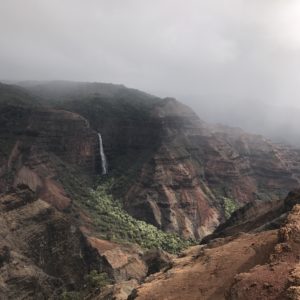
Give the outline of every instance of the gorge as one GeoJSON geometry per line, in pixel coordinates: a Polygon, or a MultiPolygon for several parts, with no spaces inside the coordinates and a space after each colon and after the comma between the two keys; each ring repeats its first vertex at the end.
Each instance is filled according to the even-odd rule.
{"type": "MultiPolygon", "coordinates": [[[[190,270],[196,268],[201,273],[205,260],[212,259],[218,265],[231,250],[235,252],[239,244],[246,248],[253,244],[257,254],[245,270],[236,264],[236,273],[248,272],[257,265],[268,264],[268,256],[286,238],[282,232],[297,218],[297,207],[292,211],[292,206],[298,203],[298,194],[284,200],[289,192],[299,187],[300,173],[300,150],[287,145],[277,144],[261,136],[249,134],[238,128],[209,124],[200,119],[191,109],[173,98],[159,98],[121,85],[54,81],[56,82],[22,82],[17,85],[0,84],[0,210],[2,226],[0,248],[0,294],[3,299],[35,299],[35,294],[42,299],[58,299],[64,295],[89,299],[115,299],[106,296],[120,290],[127,295],[116,299],[161,299],[160,287],[162,280],[167,280],[166,288],[182,287],[176,277],[191,276],[190,270]],[[189,246],[198,244],[202,239],[206,246],[193,246],[180,259],[173,256],[189,246]],[[241,232],[247,234],[235,241],[233,236],[241,232]],[[154,288],[157,294],[149,293],[154,288]],[[188,272],[180,276],[181,270],[188,272]],[[266,239],[266,245],[259,242],[266,239]],[[277,233],[281,235],[277,241],[277,233]]],[[[202,290],[203,299],[225,299],[225,293],[231,299],[246,299],[233,275],[226,284],[217,284],[206,292],[202,290]]],[[[297,239],[293,237],[290,246],[292,252],[286,272],[291,272],[295,260],[297,239]]],[[[192,299],[201,299],[191,288],[192,294],[175,293],[167,299],[181,299],[188,296],[192,299]]],[[[249,258],[248,254],[240,262],[241,266],[249,258]]],[[[216,271],[211,265],[211,275],[216,271]]]]}

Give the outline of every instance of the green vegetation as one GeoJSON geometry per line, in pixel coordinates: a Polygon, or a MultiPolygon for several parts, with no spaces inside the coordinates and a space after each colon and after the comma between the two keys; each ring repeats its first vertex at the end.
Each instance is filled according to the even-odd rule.
{"type": "MultiPolygon", "coordinates": [[[[154,141],[152,147],[137,156],[135,150],[130,153],[118,153],[110,163],[111,171],[108,177],[100,178],[97,183],[98,188],[87,191],[85,183],[77,176],[70,175],[75,173],[64,170],[59,174],[59,178],[67,191],[79,206],[88,211],[93,220],[97,232],[104,238],[122,242],[136,243],[145,248],[160,248],[174,253],[179,251],[191,243],[174,234],[166,233],[147,223],[137,220],[124,211],[121,200],[128,189],[137,178],[142,165],[150,158],[157,145],[154,141]]],[[[88,119],[92,128],[102,128],[109,124],[120,126],[139,126],[135,124],[151,123],[152,117],[150,108],[163,100],[138,91],[125,88],[121,86],[115,86],[96,84],[90,84],[90,89],[86,89],[84,84],[79,84],[82,89],[77,88],[74,84],[69,85],[64,88],[65,83],[58,83],[63,89],[55,89],[57,93],[46,95],[47,101],[56,107],[77,112],[88,119]]],[[[114,134],[114,128],[111,129],[114,134]]]]}
{"type": "Polygon", "coordinates": [[[59,299],[62,300],[80,300],[84,299],[82,297],[82,293],[75,291],[65,291],[60,295],[59,299]]]}
{"type": "Polygon", "coordinates": [[[231,215],[238,207],[237,203],[233,200],[234,199],[224,197],[223,199],[224,201],[224,208],[225,218],[228,219],[229,219],[231,215]]]}
{"type": "Polygon", "coordinates": [[[163,232],[154,226],[143,221],[138,220],[129,215],[122,207],[121,201],[116,196],[116,190],[122,190],[124,185],[128,185],[128,179],[123,176],[107,177],[103,177],[99,180],[95,189],[88,189],[87,186],[90,186],[83,177],[75,176],[74,170],[68,166],[64,165],[65,168],[57,168],[60,170],[59,177],[60,181],[77,205],[88,211],[96,228],[96,232],[102,238],[122,243],[135,243],[146,249],[159,248],[171,253],[177,253],[190,245],[194,244],[195,241],[182,239],[177,234],[163,232]]]}
{"type": "Polygon", "coordinates": [[[90,273],[85,276],[84,281],[84,287],[82,290],[78,291],[65,291],[60,295],[59,299],[62,300],[73,300],[90,299],[90,296],[96,292],[98,292],[106,286],[112,283],[112,280],[108,277],[107,273],[101,272],[103,273],[99,273],[95,270],[92,270],[90,273]]]}
{"type": "Polygon", "coordinates": [[[100,288],[100,290],[107,285],[112,283],[112,282],[109,278],[107,273],[102,272],[102,273],[97,272],[96,270],[92,270],[90,273],[85,276],[84,281],[84,287],[82,290],[78,291],[65,291],[61,294],[59,299],[62,300],[75,300],[90,299],[90,295],[94,294],[95,291],[99,291],[100,288]]]}
{"type": "Polygon", "coordinates": [[[89,209],[91,213],[98,231],[102,233],[105,238],[120,242],[126,242],[137,243],[142,247],[148,249],[155,248],[159,248],[172,253],[177,253],[186,247],[191,245],[192,241],[187,241],[182,239],[177,235],[170,233],[166,233],[147,223],[136,219],[123,210],[119,201],[115,200],[109,192],[113,181],[109,180],[105,184],[98,186],[96,190],[90,190],[90,194],[85,204],[89,209]]]}
{"type": "Polygon", "coordinates": [[[0,83],[0,109],[5,106],[26,107],[34,107],[39,106],[39,103],[37,99],[29,94],[26,90],[20,87],[15,85],[11,85],[0,83]]]}
{"type": "Polygon", "coordinates": [[[109,278],[107,273],[101,272],[103,273],[99,273],[95,270],[93,270],[85,277],[86,287],[88,290],[92,290],[95,289],[100,288],[100,289],[109,284],[113,282],[109,279],[109,278]]]}

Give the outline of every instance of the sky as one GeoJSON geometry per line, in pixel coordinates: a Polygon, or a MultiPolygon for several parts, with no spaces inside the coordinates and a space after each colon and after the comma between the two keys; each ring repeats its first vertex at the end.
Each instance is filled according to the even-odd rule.
{"type": "Polygon", "coordinates": [[[93,81],[119,83],[163,97],[172,96],[190,105],[205,120],[239,126],[254,132],[270,134],[282,130],[287,134],[300,128],[300,123],[291,119],[300,113],[300,30],[300,1],[295,0],[116,0],[0,0],[0,80],[58,80],[93,81]]]}

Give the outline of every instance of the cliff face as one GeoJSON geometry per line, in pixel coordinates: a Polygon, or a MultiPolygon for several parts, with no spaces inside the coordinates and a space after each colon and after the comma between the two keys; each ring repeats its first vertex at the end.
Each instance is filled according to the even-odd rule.
{"type": "MultiPolygon", "coordinates": [[[[94,146],[97,140],[97,134],[90,129],[87,121],[75,113],[44,108],[21,89],[0,85],[0,92],[0,195],[0,220],[1,226],[0,257],[0,299],[47,299],[51,297],[55,299],[65,290],[83,288],[84,278],[93,267],[93,259],[97,260],[72,214],[64,212],[73,211],[72,200],[63,185],[61,179],[65,176],[71,176],[69,170],[72,166],[84,174],[95,174],[97,166],[94,146]]],[[[96,263],[96,269],[101,268],[96,263]]]]}
{"type": "Polygon", "coordinates": [[[299,154],[294,150],[275,145],[262,137],[246,134],[242,130],[216,126],[210,126],[200,121],[192,111],[172,99],[168,99],[163,103],[156,106],[153,113],[161,125],[160,144],[150,160],[144,164],[137,183],[133,184],[126,196],[126,207],[134,216],[143,218],[161,228],[172,231],[180,232],[183,236],[202,237],[211,232],[219,223],[224,221],[226,212],[230,204],[236,208],[254,200],[275,200],[285,196],[290,189],[297,187],[298,183],[297,171],[299,173],[299,154]]]}
{"type": "Polygon", "coordinates": [[[164,230],[177,232],[186,237],[200,238],[212,232],[217,225],[228,217],[233,210],[255,200],[273,200],[280,199],[298,185],[300,157],[299,152],[284,146],[274,144],[260,136],[248,134],[239,129],[231,128],[219,125],[209,125],[199,119],[192,110],[173,99],[161,99],[121,86],[94,84],[68,84],[53,90],[53,86],[46,84],[30,87],[30,91],[43,98],[50,105],[60,109],[75,112],[88,120],[92,129],[101,133],[108,162],[109,174],[115,181],[115,197],[122,200],[128,212],[137,218],[147,221],[164,230]]]}
{"type": "Polygon", "coordinates": [[[1,299],[46,299],[51,296],[54,297],[61,293],[63,288],[82,287],[84,274],[88,273],[89,267],[88,261],[85,255],[89,254],[85,247],[84,238],[78,228],[72,224],[72,220],[64,214],[59,212],[46,202],[38,198],[28,189],[24,187],[9,192],[0,196],[0,221],[1,225],[0,258],[0,295],[1,299]]]}
{"type": "Polygon", "coordinates": [[[58,299],[64,291],[76,291],[78,297],[82,297],[94,291],[87,281],[92,271],[102,274],[103,271],[112,282],[134,280],[134,286],[147,275],[148,267],[142,256],[144,252],[137,246],[131,246],[104,241],[95,228],[94,221],[84,203],[88,198],[84,192],[92,186],[95,178],[101,171],[101,163],[99,155],[99,144],[97,132],[91,128],[88,121],[80,115],[72,112],[46,107],[38,103],[23,90],[0,86],[0,144],[0,236],[0,299],[58,299]],[[5,98],[1,93],[5,87],[5,98]],[[23,100],[19,102],[18,93],[23,100]]]}
{"type": "Polygon", "coordinates": [[[141,249],[136,246],[124,245],[103,240],[87,234],[79,224],[79,220],[74,219],[72,214],[60,211],[39,197],[25,185],[19,185],[16,189],[12,188],[7,192],[0,195],[0,237],[0,298],[4,300],[8,299],[61,299],[61,295],[67,291],[75,291],[76,299],[82,299],[87,296],[91,297],[95,291],[99,292],[100,285],[91,286],[89,279],[90,274],[96,274],[105,272],[108,282],[121,283],[126,286],[128,280],[133,286],[128,293],[146,277],[149,267],[141,249]]]}
{"type": "Polygon", "coordinates": [[[204,170],[201,161],[193,158],[193,152],[196,149],[189,139],[189,133],[193,135],[197,132],[201,132],[203,124],[193,112],[173,99],[168,99],[155,106],[152,113],[160,127],[160,131],[158,135],[159,144],[153,153],[151,158],[143,165],[139,178],[136,183],[131,186],[126,196],[126,207],[134,216],[143,218],[159,227],[166,230],[179,232],[186,237],[193,236],[199,237],[204,235],[215,227],[218,223],[218,218],[220,205],[210,192],[209,188],[202,179],[204,170]]]}
{"type": "Polygon", "coordinates": [[[2,145],[1,162],[1,170],[0,189],[3,193],[8,186],[16,186],[19,184],[26,184],[34,191],[38,193],[44,199],[59,209],[63,209],[69,206],[71,199],[66,195],[58,177],[67,172],[66,165],[70,165],[84,173],[91,175],[96,174],[98,166],[97,145],[98,141],[96,132],[90,129],[87,121],[78,115],[70,112],[49,109],[7,106],[1,110],[1,119],[2,123],[1,134],[2,145]]]}
{"type": "MultiPolygon", "coordinates": [[[[227,238],[194,248],[187,259],[175,261],[175,275],[181,280],[170,283],[169,290],[182,287],[180,281],[191,277],[189,266],[197,274],[191,282],[199,278],[200,272],[208,280],[199,287],[203,295],[222,295],[225,288],[233,298],[242,291],[238,284],[249,284],[243,276],[232,290],[227,290],[233,283],[234,274],[252,269],[255,265],[268,263],[269,254],[281,243],[277,237],[277,232],[292,205],[279,199],[299,184],[299,152],[288,147],[274,144],[260,136],[247,134],[238,129],[209,125],[199,119],[189,108],[170,98],[161,99],[120,86],[92,84],[83,84],[75,88],[51,89],[52,93],[40,86],[34,92],[39,101],[19,88],[0,85],[0,216],[2,241],[0,245],[0,292],[10,300],[19,296],[30,298],[35,294],[47,299],[53,289],[58,296],[65,289],[75,290],[80,288],[90,271],[104,272],[118,285],[107,290],[108,295],[120,288],[127,295],[154,270],[160,269],[162,255],[146,258],[141,248],[102,240],[115,233],[110,229],[120,230],[119,235],[138,237],[141,243],[146,234],[138,228],[132,228],[134,222],[120,208],[113,210],[113,200],[121,200],[128,212],[135,217],[146,221],[164,230],[180,233],[184,237],[202,238],[213,231],[235,209],[246,204],[245,208],[237,212],[215,232],[216,236],[227,238]],[[108,176],[101,177],[98,132],[102,135],[104,149],[108,159],[108,176]],[[100,192],[93,198],[84,192],[96,182],[102,189],[108,183],[112,184],[112,199],[100,192]],[[206,288],[225,257],[229,257],[216,285],[206,288]],[[251,232],[236,240],[227,237],[241,231],[251,232]],[[127,224],[132,232],[121,231],[120,224],[127,224]],[[223,279],[228,269],[231,274],[225,283],[223,279]],[[207,269],[205,264],[211,260],[208,275],[204,274],[207,269]],[[241,260],[234,262],[238,253],[243,253],[241,260]],[[274,231],[262,231],[268,228],[274,231]],[[123,220],[118,224],[118,218],[123,220]]],[[[151,227],[151,239],[164,239],[151,227]]],[[[138,295],[147,295],[147,288],[141,287],[138,295]]],[[[157,284],[167,276],[163,272],[157,279],[157,284]]],[[[168,241],[176,243],[176,239],[168,235],[168,241]]],[[[278,251],[285,252],[285,245],[280,245],[278,251]]],[[[193,289],[187,296],[197,295],[193,289]]],[[[296,243],[296,232],[291,247],[296,243]]],[[[141,230],[147,225],[140,223],[141,230]]],[[[294,252],[288,259],[294,259],[294,252]]],[[[297,192],[293,199],[297,202],[297,192]]]]}

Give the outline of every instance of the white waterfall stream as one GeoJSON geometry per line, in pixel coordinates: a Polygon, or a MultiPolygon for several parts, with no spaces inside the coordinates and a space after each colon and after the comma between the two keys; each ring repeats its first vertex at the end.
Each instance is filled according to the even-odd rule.
{"type": "Polygon", "coordinates": [[[103,145],[102,138],[100,133],[98,133],[99,143],[99,151],[101,159],[102,169],[102,175],[106,175],[107,173],[107,162],[103,147],[103,145]]]}

